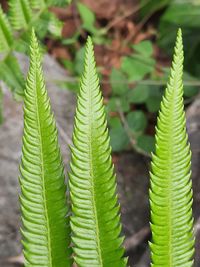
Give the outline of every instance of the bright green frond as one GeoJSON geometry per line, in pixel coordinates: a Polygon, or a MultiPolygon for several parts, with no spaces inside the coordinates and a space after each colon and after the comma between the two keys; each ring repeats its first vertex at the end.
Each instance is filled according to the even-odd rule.
{"type": "Polygon", "coordinates": [[[29,0],[10,0],[9,3],[9,18],[12,26],[15,30],[19,30],[27,27],[27,26],[31,20],[32,15],[32,11],[31,9],[29,0]]]}
{"type": "Polygon", "coordinates": [[[170,78],[162,101],[157,124],[156,133],[156,151],[152,158],[151,183],[150,195],[151,217],[152,243],[150,244],[151,250],[151,266],[158,267],[185,267],[193,266],[194,241],[193,232],[192,201],[192,186],[190,177],[191,159],[191,153],[186,130],[186,125],[183,98],[183,86],[182,82],[183,68],[183,50],[181,30],[179,30],[176,43],[170,78]]]}
{"type": "Polygon", "coordinates": [[[14,95],[19,96],[23,96],[24,92],[24,87],[25,83],[22,71],[21,70],[20,66],[17,59],[16,58],[11,52],[4,60],[0,62],[0,79],[4,81],[9,87],[14,94],[14,95]]]}
{"type": "Polygon", "coordinates": [[[69,238],[70,234],[67,214],[68,210],[65,196],[66,190],[64,172],[62,160],[58,143],[57,132],[54,118],[51,111],[49,99],[45,87],[38,44],[37,40],[33,31],[31,41],[30,66],[27,79],[24,101],[24,126],[23,145],[22,152],[23,152],[20,169],[21,197],[20,195],[23,228],[22,229],[23,242],[25,261],[25,266],[63,267],[67,267],[71,266],[70,259],[69,238]]]}
{"type": "Polygon", "coordinates": [[[116,178],[113,169],[106,118],[102,96],[99,86],[99,82],[96,71],[92,41],[89,37],[86,46],[85,70],[81,82],[77,105],[75,120],[71,161],[70,186],[70,193],[72,205],[72,212],[71,221],[73,249],[77,265],[83,267],[121,267],[126,266],[127,261],[124,257],[124,248],[122,247],[123,237],[120,236],[121,230],[119,207],[116,191],[116,178]]]}
{"type": "Polygon", "coordinates": [[[2,52],[9,51],[13,43],[13,38],[11,28],[7,17],[4,13],[0,4],[0,52],[2,52]]]}

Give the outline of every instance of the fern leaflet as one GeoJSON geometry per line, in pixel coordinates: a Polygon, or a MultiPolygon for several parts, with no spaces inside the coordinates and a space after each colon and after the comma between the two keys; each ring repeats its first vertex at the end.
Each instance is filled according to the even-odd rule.
{"type": "Polygon", "coordinates": [[[123,258],[124,252],[124,248],[122,247],[123,237],[120,237],[121,229],[118,200],[116,193],[116,178],[113,172],[113,166],[111,156],[111,148],[109,143],[109,139],[106,118],[102,96],[96,71],[92,41],[89,37],[86,46],[85,70],[82,78],[78,100],[74,127],[72,152],[70,180],[69,180],[72,205],[72,212],[71,221],[73,248],[75,256],[75,260],[78,266],[87,267],[99,266],[104,267],[121,267],[126,266],[127,259],[123,258]]]}
{"type": "Polygon", "coordinates": [[[22,231],[25,262],[25,266],[64,267],[71,266],[70,253],[69,244],[70,246],[70,234],[68,220],[66,217],[68,211],[65,194],[66,190],[63,166],[57,136],[57,132],[54,118],[50,108],[50,104],[45,87],[41,66],[41,62],[37,39],[33,31],[31,41],[30,66],[26,86],[24,101],[24,121],[23,152],[20,169],[21,173],[20,178],[21,190],[21,194],[20,198],[21,202],[22,222],[23,224],[22,231]]]}
{"type": "Polygon", "coordinates": [[[156,151],[152,159],[151,184],[150,195],[151,217],[152,242],[151,246],[151,257],[152,261],[151,266],[176,267],[193,266],[194,241],[193,232],[192,201],[192,186],[190,177],[191,175],[191,153],[188,141],[188,137],[186,131],[186,126],[183,99],[183,85],[182,81],[183,69],[183,50],[181,30],[179,30],[176,43],[170,78],[162,101],[157,124],[156,135],[156,151]]]}

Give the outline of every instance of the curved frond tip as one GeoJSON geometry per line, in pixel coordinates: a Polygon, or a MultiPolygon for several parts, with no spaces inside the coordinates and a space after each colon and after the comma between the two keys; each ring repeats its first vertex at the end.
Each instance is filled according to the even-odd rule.
{"type": "Polygon", "coordinates": [[[65,194],[66,190],[64,172],[58,141],[55,121],[51,111],[49,99],[45,87],[41,64],[40,54],[37,40],[33,30],[31,39],[30,54],[30,65],[26,85],[24,101],[24,129],[22,154],[22,158],[20,168],[21,176],[20,174],[21,194],[20,199],[21,203],[22,221],[23,250],[25,259],[25,266],[63,267],[67,267],[71,266],[70,254],[71,254],[69,247],[70,243],[70,234],[68,220],[66,217],[68,211],[65,194]]]}
{"type": "Polygon", "coordinates": [[[186,130],[186,125],[183,98],[183,85],[182,81],[183,69],[183,48],[181,30],[178,33],[174,52],[174,56],[169,81],[162,101],[156,128],[156,151],[152,158],[151,182],[150,195],[151,219],[152,241],[150,245],[151,251],[151,266],[176,267],[189,266],[193,265],[194,242],[193,231],[192,202],[192,186],[190,177],[191,175],[191,153],[186,130]]]}
{"type": "Polygon", "coordinates": [[[119,210],[119,206],[116,191],[116,178],[113,169],[106,118],[102,96],[99,86],[99,81],[97,76],[92,42],[89,36],[86,46],[85,63],[85,69],[82,78],[78,97],[73,137],[73,145],[71,148],[72,153],[71,158],[71,170],[69,183],[72,206],[72,210],[71,223],[73,248],[76,262],[78,266],[87,267],[121,267],[126,266],[127,259],[124,258],[124,248],[122,247],[123,237],[121,237],[121,228],[119,210]]]}

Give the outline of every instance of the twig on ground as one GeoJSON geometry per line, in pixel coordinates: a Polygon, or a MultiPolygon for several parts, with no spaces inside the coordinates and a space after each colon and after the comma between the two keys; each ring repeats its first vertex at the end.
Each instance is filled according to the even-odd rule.
{"type": "Polygon", "coordinates": [[[135,14],[137,12],[147,4],[150,0],[146,0],[148,1],[139,4],[135,6],[127,11],[121,16],[116,18],[109,22],[107,26],[104,28],[105,32],[107,32],[113,27],[117,24],[119,23],[128,17],[135,14]]]}
{"type": "Polygon", "coordinates": [[[20,254],[20,255],[8,258],[7,260],[6,258],[6,262],[19,264],[23,264],[24,263],[24,259],[23,254],[20,254]]]}
{"type": "MultiPolygon", "coordinates": [[[[144,80],[136,81],[132,82],[126,81],[128,82],[120,81],[113,81],[111,82],[115,84],[128,85],[132,85],[130,86],[139,85],[149,85],[156,86],[166,86],[167,82],[168,81],[161,81],[163,80],[157,81],[159,80],[152,80],[146,79],[144,80]]],[[[77,77],[67,77],[67,78],[60,80],[56,80],[54,79],[49,81],[51,81],[59,84],[65,83],[63,82],[69,83],[73,83],[71,84],[78,83],[79,83],[80,79],[77,77]]],[[[193,80],[189,81],[184,81],[184,86],[187,86],[200,87],[200,80],[193,80]]],[[[100,83],[103,84],[110,84],[110,81],[105,80],[101,80],[100,83]]]]}
{"type": "Polygon", "coordinates": [[[135,14],[137,12],[138,12],[141,7],[139,6],[141,5],[138,5],[136,6],[131,9],[127,11],[121,16],[116,18],[109,22],[107,26],[104,28],[105,32],[107,32],[116,25],[128,17],[135,14]]]}
{"type": "Polygon", "coordinates": [[[194,226],[194,234],[197,235],[200,230],[200,216],[195,223],[194,226]]]}
{"type": "Polygon", "coordinates": [[[134,249],[150,234],[150,230],[149,226],[146,226],[144,227],[136,233],[133,235],[127,238],[124,243],[126,250],[129,251],[134,249]]]}
{"type": "Polygon", "coordinates": [[[71,139],[66,133],[60,124],[58,122],[56,123],[59,134],[62,139],[67,145],[71,145],[72,143],[71,139]]]}

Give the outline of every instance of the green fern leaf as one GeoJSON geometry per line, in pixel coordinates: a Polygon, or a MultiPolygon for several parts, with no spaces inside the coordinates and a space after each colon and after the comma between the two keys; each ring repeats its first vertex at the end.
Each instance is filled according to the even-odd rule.
{"type": "Polygon", "coordinates": [[[7,17],[4,13],[0,4],[0,52],[4,52],[9,51],[13,43],[13,38],[11,28],[7,17]]]}
{"type": "Polygon", "coordinates": [[[183,86],[182,82],[183,68],[183,50],[181,30],[179,30],[176,43],[174,57],[169,82],[164,96],[162,101],[157,124],[156,133],[156,151],[152,159],[151,184],[150,195],[151,217],[152,244],[150,244],[151,252],[152,266],[156,267],[160,266],[167,267],[188,267],[193,265],[194,242],[193,231],[192,202],[192,186],[190,177],[191,175],[191,153],[188,141],[188,137],[186,131],[186,126],[183,99],[183,86]]]}
{"type": "Polygon", "coordinates": [[[126,266],[127,259],[123,258],[124,252],[122,245],[123,237],[120,237],[121,229],[118,200],[116,193],[116,178],[113,172],[113,166],[111,156],[111,148],[109,143],[109,139],[106,118],[102,96],[96,71],[92,41],[88,38],[86,49],[85,69],[81,83],[75,119],[73,138],[70,179],[69,180],[72,209],[71,223],[73,247],[76,262],[78,266],[87,267],[99,266],[103,267],[121,267],[126,266]]]}
{"type": "Polygon", "coordinates": [[[31,20],[32,14],[32,12],[29,0],[10,0],[9,3],[9,18],[13,29],[18,30],[22,29],[27,28],[27,27],[31,20]]]}
{"type": "Polygon", "coordinates": [[[64,181],[64,173],[60,150],[58,145],[57,132],[54,118],[50,108],[49,98],[48,98],[44,83],[40,60],[40,55],[37,40],[33,31],[31,43],[30,66],[26,86],[24,101],[24,120],[23,153],[20,169],[21,173],[20,179],[21,189],[21,196],[20,196],[23,226],[22,231],[25,262],[25,266],[64,267],[71,266],[70,253],[69,225],[66,216],[68,211],[65,194],[66,188],[64,181]]]}
{"type": "Polygon", "coordinates": [[[0,79],[4,81],[9,87],[16,97],[25,95],[24,94],[24,89],[25,83],[23,74],[19,65],[18,61],[15,56],[11,53],[4,59],[4,60],[0,62],[0,79]]]}

